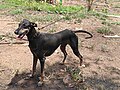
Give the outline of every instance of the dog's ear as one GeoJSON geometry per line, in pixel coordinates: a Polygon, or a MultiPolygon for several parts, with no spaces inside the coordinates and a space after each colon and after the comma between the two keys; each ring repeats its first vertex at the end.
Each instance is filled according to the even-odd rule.
{"type": "Polygon", "coordinates": [[[33,22],[31,22],[31,24],[33,27],[37,27],[37,24],[33,22]]]}

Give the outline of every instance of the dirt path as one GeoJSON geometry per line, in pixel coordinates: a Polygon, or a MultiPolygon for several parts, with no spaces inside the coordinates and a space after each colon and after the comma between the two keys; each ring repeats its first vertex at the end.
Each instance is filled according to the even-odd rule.
{"type": "MultiPolygon", "coordinates": [[[[34,79],[28,80],[24,80],[25,77],[31,72],[32,64],[32,55],[27,45],[28,43],[17,45],[1,45],[0,43],[0,90],[52,90],[120,90],[120,62],[119,64],[120,56],[120,38],[118,39],[111,38],[111,39],[104,38],[99,34],[96,32],[96,28],[100,27],[101,26],[100,21],[95,19],[96,18],[92,18],[90,19],[83,19],[82,21],[82,25],[79,24],[59,22],[56,26],[56,28],[62,28],[66,27],[73,28],[81,28],[81,27],[93,33],[94,37],[92,39],[86,40],[84,39],[85,35],[81,34],[78,34],[79,38],[79,49],[84,58],[84,64],[87,66],[84,68],[79,68],[79,62],[78,58],[74,56],[69,46],[67,47],[68,57],[66,61],[66,65],[59,65],[63,57],[62,53],[60,52],[59,48],[57,49],[53,55],[47,58],[45,66],[45,83],[43,87],[37,87],[36,85],[38,81],[39,71],[40,73],[39,64],[38,62],[38,68],[37,73],[34,79]],[[75,74],[72,78],[71,73],[74,71],[79,71],[80,75],[76,77],[75,74]],[[82,83],[76,82],[79,81],[75,79],[83,79],[83,77],[85,81],[82,83]]],[[[4,17],[0,17],[0,34],[7,34],[15,36],[13,32],[17,27],[18,23],[12,18],[2,16],[4,17]]],[[[112,30],[114,33],[120,35],[120,31],[117,30],[120,29],[120,27],[118,26],[112,30]]],[[[7,42],[11,40],[6,38],[2,41],[7,42]]],[[[17,40],[12,40],[12,42],[16,41],[20,42],[17,40]]]]}

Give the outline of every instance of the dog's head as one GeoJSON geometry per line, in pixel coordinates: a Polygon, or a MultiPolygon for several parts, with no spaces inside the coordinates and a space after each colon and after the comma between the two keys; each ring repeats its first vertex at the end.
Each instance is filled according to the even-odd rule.
{"type": "Polygon", "coordinates": [[[29,21],[30,20],[24,19],[22,19],[24,20],[20,22],[18,28],[19,29],[17,29],[13,32],[17,35],[20,35],[17,37],[21,39],[27,34],[28,34],[29,31],[30,33],[31,28],[36,27],[37,27],[37,24],[34,23],[29,21]]]}

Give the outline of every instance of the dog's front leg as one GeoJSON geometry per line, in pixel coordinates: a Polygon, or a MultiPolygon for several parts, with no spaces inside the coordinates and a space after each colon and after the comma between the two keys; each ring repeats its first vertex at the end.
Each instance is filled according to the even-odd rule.
{"type": "Polygon", "coordinates": [[[34,77],[35,71],[36,71],[36,67],[38,59],[33,53],[33,65],[32,70],[32,74],[29,74],[25,79],[27,80],[34,77]]]}
{"type": "Polygon", "coordinates": [[[31,77],[35,77],[34,76],[36,70],[36,67],[38,59],[36,56],[36,55],[33,54],[33,62],[32,73],[31,77]]]}
{"type": "Polygon", "coordinates": [[[39,58],[41,66],[41,70],[40,77],[40,81],[38,82],[38,86],[42,86],[43,84],[43,80],[44,78],[43,73],[45,60],[45,56],[44,58],[40,59],[42,58],[39,58]]]}

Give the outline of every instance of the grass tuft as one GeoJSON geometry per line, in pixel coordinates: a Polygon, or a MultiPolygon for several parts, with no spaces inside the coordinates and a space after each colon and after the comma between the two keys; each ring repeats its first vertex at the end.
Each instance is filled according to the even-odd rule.
{"type": "Polygon", "coordinates": [[[24,11],[21,9],[18,9],[10,11],[10,14],[15,15],[22,14],[24,11]]]}
{"type": "Polygon", "coordinates": [[[111,28],[105,26],[97,29],[97,33],[103,34],[107,35],[112,34],[111,28]]]}

